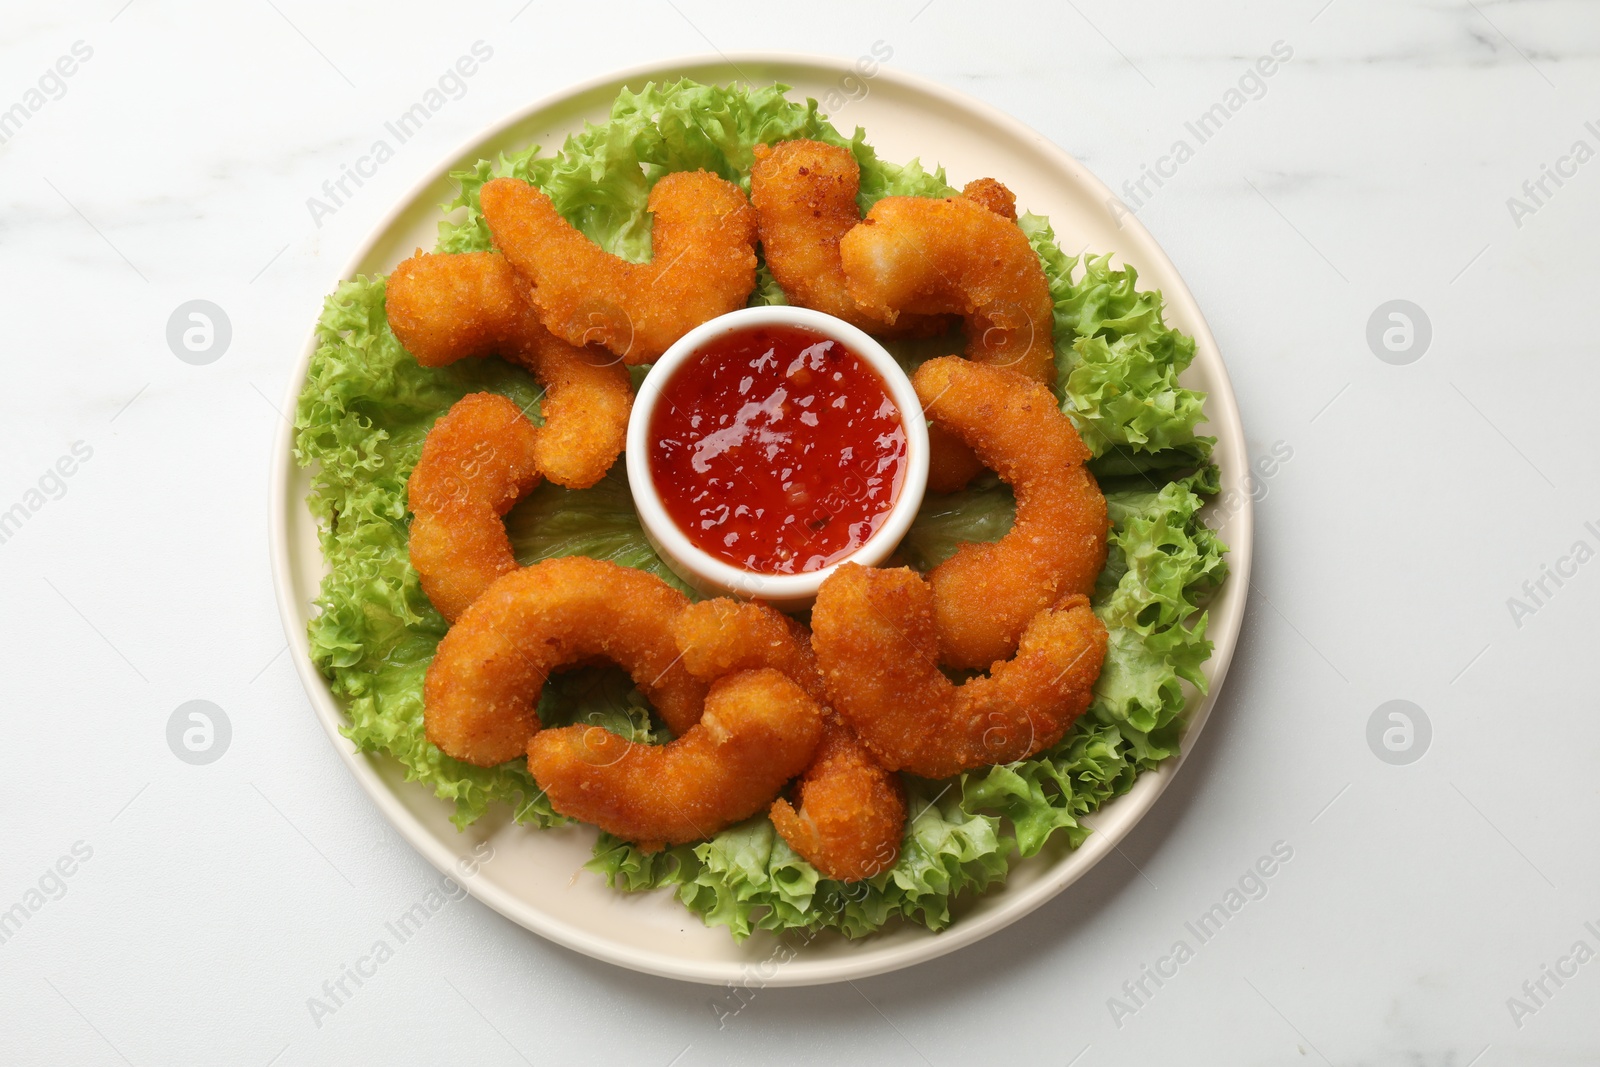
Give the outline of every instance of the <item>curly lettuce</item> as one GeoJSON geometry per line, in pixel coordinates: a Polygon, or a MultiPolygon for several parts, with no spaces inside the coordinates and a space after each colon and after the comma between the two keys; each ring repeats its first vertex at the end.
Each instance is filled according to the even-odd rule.
{"type": "MultiPolygon", "coordinates": [[[[958,900],[1004,879],[1012,864],[1056,837],[1075,848],[1088,832],[1081,818],[1130,787],[1138,774],[1176,752],[1190,693],[1205,687],[1205,597],[1225,576],[1224,548],[1198,518],[1204,498],[1217,490],[1207,439],[1195,435],[1205,397],[1177,384],[1194,342],[1163,323],[1160,293],[1140,291],[1132,267],[1112,270],[1107,257],[1065,257],[1043,218],[1025,216],[1019,222],[1039,255],[1053,292],[1061,405],[1093,449],[1113,520],[1108,562],[1092,601],[1112,638],[1092,707],[1059,744],[1031,759],[938,782],[907,780],[911,809],[899,862],[869,881],[847,885],[824,878],[757,817],[702,842],[649,853],[601,834],[590,867],[621,890],[667,889],[704,920],[742,938],[756,930],[833,929],[858,938],[899,920],[942,930],[958,900]]],[[[458,826],[505,802],[517,820],[545,826],[560,821],[519,760],[490,770],[459,763],[427,742],[422,728],[422,679],[447,622],[428,603],[407,555],[406,481],[432,422],[464,394],[487,389],[510,397],[538,421],[540,389],[524,371],[495,360],[467,360],[447,368],[423,369],[400,346],[386,324],[383,277],[342,283],[325,304],[309,375],[296,410],[296,455],[312,476],[310,500],[328,567],[309,629],[313,659],[347,709],[346,735],[364,750],[388,753],[415,779],[454,803],[458,826]]],[[[453,173],[459,192],[440,227],[439,251],[490,248],[477,198],[483,183],[502,174],[530,181],[550,195],[558,211],[598,245],[637,262],[650,255],[649,188],[666,172],[704,167],[746,187],[755,145],[806,136],[849,147],[861,165],[861,209],[888,195],[951,196],[942,170],[880,160],[859,129],[846,139],[808,101],[790,101],[784,87],[716,87],[685,80],[621,93],[608,120],[575,133],[554,156],[531,149],[453,173]]],[[[577,492],[543,484],[506,517],[520,563],[579,553],[648,571],[682,587],[643,537],[620,466],[593,488],[577,492]]],[[[546,723],[588,722],[647,743],[668,739],[637,687],[618,669],[588,667],[552,676],[538,709],[546,723]]],[[[948,557],[961,542],[995,540],[1010,529],[1014,505],[1008,486],[987,475],[959,494],[929,498],[898,556],[921,569],[948,557]]],[[[783,293],[763,268],[751,303],[782,303],[783,293]]],[[[899,351],[908,367],[933,352],[936,342],[899,351]]]]}
{"type": "Polygon", "coordinates": [[[756,930],[835,929],[850,937],[865,936],[895,918],[913,921],[937,931],[951,924],[953,903],[964,893],[980,891],[1006,876],[1011,847],[996,816],[967,810],[952,783],[908,782],[908,822],[898,863],[868,880],[847,884],[825,878],[787,845],[764,815],[734,826],[699,844],[650,853],[603,834],[589,866],[614,887],[632,890],[670,886],[680,901],[709,925],[725,925],[738,940],[756,930]]]}
{"type": "Polygon", "coordinates": [[[1179,385],[1178,377],[1194,358],[1195,341],[1165,324],[1160,291],[1139,290],[1137,271],[1131,266],[1113,270],[1109,256],[1070,257],[1060,250],[1046,218],[1025,213],[1018,222],[1043,263],[1054,300],[1054,336],[1062,405],[1096,458],[1093,468],[1097,474],[1112,475],[1195,465],[1209,457],[1214,439],[1195,435],[1195,427],[1204,420],[1204,394],[1179,385]]]}
{"type": "Polygon", "coordinates": [[[496,800],[512,804],[518,820],[547,823],[556,818],[522,767],[482,769],[451,759],[426,740],[423,733],[422,677],[448,624],[429,603],[409,562],[405,484],[430,424],[462,395],[485,388],[502,393],[537,412],[537,389],[527,375],[497,361],[467,361],[439,371],[420,367],[389,332],[384,309],[384,278],[345,281],[327,300],[317,331],[318,344],[295,414],[297,460],[312,469],[309,504],[319,526],[320,546],[328,567],[309,627],[310,655],[344,705],[349,722],[344,733],[363,750],[388,752],[405,768],[406,778],[429,784],[440,797],[453,801],[458,825],[474,819],[496,800]]]}

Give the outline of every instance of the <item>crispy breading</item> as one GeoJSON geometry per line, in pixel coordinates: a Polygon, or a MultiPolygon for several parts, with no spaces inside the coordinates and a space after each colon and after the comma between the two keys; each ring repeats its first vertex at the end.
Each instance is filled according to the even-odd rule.
{"type": "Polygon", "coordinates": [[[561,217],[547,195],[525,182],[505,177],[484,184],[479,201],[496,245],[532,287],[531,296],[544,326],[571,345],[601,344],[630,364],[651,363],[690,328],[744,305],[755,284],[755,215],[740,188],[709,172],[682,172],[665,175],[652,188],[646,205],[654,217],[651,260],[636,264],[604,251],[561,217]]]}
{"type": "Polygon", "coordinates": [[[599,657],[625,668],[672,731],[681,737],[699,720],[707,686],[684,670],[671,630],[672,620],[689,604],[685,596],[643,571],[579,555],[543,561],[500,577],[471,604],[442,639],[426,676],[424,722],[428,739],[452,757],[482,766],[492,766],[520,756],[540,726],[536,710],[545,680],[554,669],[599,657]]]}
{"type": "Polygon", "coordinates": [[[540,330],[536,313],[525,297],[525,287],[502,255],[493,251],[453,254],[428,253],[419,250],[392,270],[386,285],[386,312],[391,331],[422,367],[443,367],[464,358],[500,355],[512,358],[525,337],[540,330]]]}
{"type": "Polygon", "coordinates": [[[886,197],[878,201],[859,224],[839,239],[840,257],[850,294],[866,314],[896,322],[904,314],[956,314],[965,319],[968,359],[1012,369],[1047,384],[1055,381],[1054,304],[1040,260],[1018,225],[982,204],[963,198],[886,197]]]}
{"type": "Polygon", "coordinates": [[[813,642],[831,702],[883,765],[931,778],[945,778],[966,770],[1024,759],[1055,743],[1087,707],[1106,652],[1107,633],[1083,596],[1072,593],[1034,615],[1023,632],[1016,656],[957,686],[940,671],[933,589],[910,568],[881,569],[845,564],[822,584],[813,612],[813,642]]]}
{"type": "Polygon", "coordinates": [[[388,281],[386,301],[388,320],[398,340],[425,367],[445,366],[460,359],[496,355],[525,367],[546,389],[540,408],[545,422],[535,447],[541,472],[552,481],[568,488],[588,488],[604,476],[623,449],[633,396],[628,369],[604,349],[576,347],[558,339],[542,326],[527,296],[528,287],[499,252],[437,254],[419,252],[396,267],[388,281]]]}
{"type": "Polygon", "coordinates": [[[778,669],[822,704],[826,698],[809,640],[809,632],[801,622],[765,604],[724,597],[694,603],[674,619],[671,627],[689,673],[708,681],[739,670],[766,668],[778,669]]]}
{"type": "MultiPolygon", "coordinates": [[[[884,769],[836,713],[825,712],[823,739],[815,757],[796,787],[799,811],[785,798],[776,799],[768,813],[781,836],[825,876],[846,882],[869,877],[896,863],[907,817],[903,786],[898,775],[884,769]]],[[[672,627],[690,673],[707,680],[736,670],[768,668],[780,670],[820,704],[827,705],[826,693],[805,626],[766,605],[721,598],[694,604],[678,616],[672,627]]]]}
{"type": "Polygon", "coordinates": [[[923,364],[911,379],[931,423],[965,443],[1014,490],[1017,508],[1012,530],[996,543],[968,543],[927,575],[934,597],[942,663],[950,667],[982,669],[1011,655],[1028,620],[1064,593],[1090,593],[1105,562],[1108,515],[1104,497],[1085,463],[1091,454],[1047,387],[1013,372],[953,357],[942,357],[923,364]]]}
{"type": "Polygon", "coordinates": [[[928,428],[929,460],[927,490],[936,493],[952,493],[964,488],[985,466],[975,452],[960,439],[936,424],[930,424],[928,428]]]}
{"type": "Polygon", "coordinates": [[[799,139],[754,147],[755,161],[750,173],[751,203],[755,210],[764,261],[791,304],[825,312],[878,336],[922,336],[945,332],[953,321],[945,317],[903,316],[894,324],[859,307],[849,293],[839,254],[839,239],[862,220],[857,200],[860,181],[860,168],[850,149],[813,140],[799,139]]]}
{"type": "Polygon", "coordinates": [[[984,177],[968,183],[962,190],[962,197],[982,205],[992,212],[1009,220],[1016,221],[1016,197],[1007,186],[995,179],[984,177]]]}
{"type": "Polygon", "coordinates": [[[727,675],[710,686],[699,721],[673,741],[663,745],[640,744],[595,726],[578,725],[535,733],[527,745],[529,770],[557,812],[592,824],[652,851],[665,845],[702,840],[766,807],[787,781],[809,765],[822,733],[822,709],[797,685],[777,670],[763,669],[727,675]]]}
{"type": "Polygon", "coordinates": [[[780,796],[768,810],[772,823],[784,840],[825,876],[846,882],[869,878],[893,866],[899,857],[907,813],[904,788],[898,774],[886,770],[850,727],[835,714],[829,714],[817,753],[796,786],[796,804],[780,796]]]}
{"type": "Polygon", "coordinates": [[[496,578],[518,567],[501,518],[541,481],[537,454],[541,433],[514,402],[493,392],[465,396],[432,426],[407,484],[408,505],[412,512],[408,547],[411,561],[431,602],[448,620],[455,620],[496,578]]]}

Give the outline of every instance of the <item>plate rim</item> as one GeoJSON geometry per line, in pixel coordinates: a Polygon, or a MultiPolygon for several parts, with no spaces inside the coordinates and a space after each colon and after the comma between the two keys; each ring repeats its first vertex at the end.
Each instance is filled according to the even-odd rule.
{"type": "MultiPolygon", "coordinates": [[[[274,437],[270,469],[268,529],[275,598],[298,677],[318,719],[349,772],[398,833],[439,872],[453,875],[475,898],[518,925],[558,945],[637,972],[702,984],[750,982],[750,963],[691,960],[608,941],[544,913],[490,881],[460,876],[456,856],[408,810],[376,770],[377,755],[362,752],[340,732],[344,710],[311,660],[304,619],[294,597],[289,556],[289,507],[306,505],[289,497],[297,468],[293,461],[294,423],[282,421],[274,437]]],[[[1099,808],[1127,816],[1118,827],[1095,831],[1065,862],[993,911],[956,922],[942,932],[874,954],[813,962],[796,956],[759,980],[764,987],[821,985],[883,974],[937,958],[986,938],[1037,910],[1093,868],[1147,816],[1188,758],[1221,693],[1237,645],[1250,585],[1254,502],[1246,492],[1229,520],[1228,576],[1208,611],[1229,604],[1220,627],[1213,629],[1208,692],[1191,707],[1179,754],[1141,775],[1131,791],[1099,808]]],[[[754,50],[729,53],[701,53],[660,59],[601,74],[548,93],[470,135],[425,172],[388,209],[353,250],[333,284],[347,281],[403,214],[467,155],[546,109],[609,85],[619,87],[692,69],[728,67],[730,80],[744,82],[738,63],[810,67],[831,74],[854,73],[854,59],[805,52],[754,50]]],[[[1125,212],[1116,221],[1148,265],[1159,264],[1178,285],[1161,287],[1167,308],[1182,307],[1185,324],[1202,354],[1215,384],[1208,394],[1206,430],[1230,441],[1239,456],[1249,459],[1236,396],[1216,339],[1181,273],[1140,220],[1125,212]]],[[[875,77],[980,119],[1035,147],[1107,206],[1116,200],[1110,189],[1072,155],[1020,120],[986,102],[921,76],[881,66],[875,77]]],[[[315,323],[289,376],[284,410],[295,411],[318,343],[315,323]]]]}

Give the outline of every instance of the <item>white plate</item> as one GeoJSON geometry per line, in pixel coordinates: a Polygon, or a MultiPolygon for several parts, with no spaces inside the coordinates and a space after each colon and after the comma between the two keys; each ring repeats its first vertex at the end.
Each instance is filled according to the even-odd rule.
{"type": "MultiPolygon", "coordinates": [[[[516,826],[502,809],[459,834],[448,821],[451,806],[417,783],[407,783],[393,759],[360,753],[339,732],[343,710],[309,657],[306,627],[324,568],[306,501],[309,480],[291,459],[292,434],[286,427],[277,439],[271,479],[271,548],[279,607],[299,674],[329,738],[355,777],[398,831],[439,870],[456,875],[476,898],[528,929],[576,951],[639,971],[704,983],[747,982],[793,986],[842,981],[903,968],[973,943],[1026,915],[1070,885],[1107,854],[1151,807],[1179,769],[1179,758],[1141,776],[1131,790],[1089,820],[1096,831],[1077,852],[1050,851],[1016,865],[1004,886],[962,904],[954,925],[939,935],[908,925],[854,943],[829,935],[811,940],[794,958],[775,966],[782,945],[774,936],[760,933],[737,945],[723,928],[709,929],[666,892],[624,895],[581,867],[590,857],[593,828],[571,827],[542,831],[516,826]],[[493,858],[468,877],[462,871],[482,841],[493,847],[493,858]]],[[[1225,517],[1231,575],[1211,603],[1210,695],[1194,706],[1183,749],[1191,750],[1221,688],[1243,616],[1251,558],[1252,515],[1244,481],[1248,459],[1235,399],[1212,334],[1176,269],[1136,219],[1111,215],[1109,191],[1081,165],[1035,131],[978,101],[931,83],[883,68],[866,85],[869,93],[835,112],[844,133],[859,123],[884,160],[943,163],[954,186],[980,176],[997,176],[1016,192],[1020,208],[1049,216],[1063,250],[1111,252],[1140,271],[1141,284],[1164,291],[1168,322],[1195,337],[1198,354],[1183,383],[1204,390],[1224,488],[1235,502],[1225,517]]],[[[535,142],[552,152],[585,121],[603,121],[620,88],[685,76],[707,83],[780,81],[794,87],[794,96],[824,99],[862,84],[850,62],[833,58],[764,53],[659,62],[579,85],[509,117],[439,164],[383,221],[338,277],[387,272],[416,248],[434,246],[439,205],[454,194],[447,172],[535,142]]],[[[286,408],[293,411],[316,343],[312,336],[293,375],[286,408]]]]}

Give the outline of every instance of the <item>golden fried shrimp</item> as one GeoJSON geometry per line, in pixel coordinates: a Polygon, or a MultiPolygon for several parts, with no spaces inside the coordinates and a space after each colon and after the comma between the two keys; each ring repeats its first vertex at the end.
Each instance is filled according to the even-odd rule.
{"type": "Polygon", "coordinates": [[[772,146],[755,146],[755,160],[750,173],[750,195],[766,265],[791,303],[831,314],[865,329],[882,328],[883,320],[861,314],[849,295],[839,261],[838,240],[861,220],[856,198],[859,190],[859,166],[849,149],[811,140],[792,140],[772,146]]]}
{"type": "Polygon", "coordinates": [[[553,482],[574,489],[589,488],[604,476],[623,449],[633,396],[627,368],[603,351],[576,347],[558,339],[542,326],[527,296],[527,285],[499,252],[439,254],[419,252],[396,267],[388,281],[386,303],[389,323],[397,339],[425,367],[445,366],[460,359],[496,355],[525,367],[546,388],[541,407],[545,422],[535,448],[540,471],[553,482]]]}
{"type": "Polygon", "coordinates": [[[1006,370],[950,356],[926,361],[913,376],[912,382],[931,422],[964,442],[1013,489],[1017,504],[1012,530],[997,543],[966,544],[928,575],[935,602],[941,660],[946,666],[982,669],[1010,655],[1029,620],[1064,593],[1090,593],[1105,562],[1108,518],[1104,496],[1084,464],[1090,453],[1046,386],[1006,370]]]}
{"type": "Polygon", "coordinates": [[[804,139],[754,147],[755,161],[750,173],[751,195],[765,263],[791,304],[831,314],[876,335],[922,335],[942,332],[949,324],[945,319],[905,315],[892,327],[885,318],[862,310],[850,295],[840,260],[839,240],[862,220],[857,200],[860,181],[859,165],[849,148],[804,139]]]}
{"type": "Polygon", "coordinates": [[[796,786],[798,809],[782,796],[773,802],[768,814],[777,831],[791,847],[827,877],[842,881],[866,879],[894,865],[898,858],[907,814],[904,788],[897,774],[886,770],[861,741],[854,730],[837,717],[828,718],[817,753],[796,786]]]}
{"type": "Polygon", "coordinates": [[[928,426],[929,470],[926,486],[933,493],[954,493],[965,487],[985,466],[977,454],[960,439],[936,424],[928,426]]]}
{"type": "MultiPolygon", "coordinates": [[[[939,427],[929,428],[930,464],[927,488],[934,493],[953,493],[966,486],[983,468],[983,463],[969,447],[939,427]]],[[[1010,220],[1016,220],[1015,197],[1004,184],[993,178],[978,178],[963,187],[961,195],[1010,220]]]]}
{"type": "Polygon", "coordinates": [[[490,767],[521,755],[540,726],[536,710],[545,680],[554,669],[600,656],[624,667],[674,733],[682,737],[700,718],[706,687],[683,668],[670,629],[673,618],[687,606],[687,598],[647,572],[575,555],[543,561],[500,577],[470,605],[444,637],[426,674],[424,722],[428,739],[453,758],[490,767]]]}
{"type": "Polygon", "coordinates": [[[537,454],[540,433],[515,402],[497,394],[481,393],[464,396],[430,429],[407,485],[408,505],[413,514],[409,536],[409,557],[432,604],[452,622],[497,578],[518,567],[501,518],[540,482],[537,454]]]}
{"type": "MultiPolygon", "coordinates": [[[[828,878],[847,881],[868,877],[896,863],[907,817],[903,786],[898,776],[880,766],[849,726],[832,711],[825,711],[821,746],[798,785],[799,812],[783,797],[773,802],[769,814],[781,837],[828,878]]],[[[672,627],[688,671],[701,679],[713,679],[737,670],[768,668],[779,670],[826,708],[827,696],[806,629],[797,621],[763,604],[720,598],[694,604],[677,616],[672,627]]]]}
{"type": "Polygon", "coordinates": [[[961,197],[980,204],[992,212],[1014,222],[1017,218],[1015,195],[1004,184],[993,178],[979,178],[963,186],[961,197]]]}
{"type": "Polygon", "coordinates": [[[782,672],[822,705],[827,699],[805,627],[798,621],[767,605],[724,597],[693,603],[674,618],[671,627],[688,672],[708,682],[736,671],[769,668],[782,672]]]}
{"type": "Polygon", "coordinates": [[[517,357],[545,388],[540,407],[544,420],[536,452],[542,474],[549,480],[570,489],[587,489],[602,479],[623,451],[634,394],[628,368],[603,350],[575,347],[541,328],[536,336],[522,346],[517,357]]]}
{"type": "Polygon", "coordinates": [[[976,201],[963,198],[887,197],[877,202],[860,224],[843,236],[838,245],[850,295],[866,314],[897,322],[901,314],[958,314],[965,319],[967,338],[966,356],[972,360],[1010,368],[1036,380],[1051,384],[1056,374],[1053,335],[1054,304],[1040,260],[1016,224],[976,201]]]}
{"type": "Polygon", "coordinates": [[[493,251],[453,254],[426,253],[419,251],[393,269],[386,286],[386,311],[390,328],[403,347],[424,367],[441,367],[465,358],[499,355],[514,360],[525,338],[540,331],[536,313],[525,297],[525,287],[503,256],[493,251]]]}
{"type": "Polygon", "coordinates": [[[776,670],[765,669],[728,675],[711,685],[700,721],[667,745],[637,744],[598,727],[580,725],[538,732],[527,742],[528,768],[557,812],[589,823],[648,849],[704,839],[767,806],[785,783],[810,764],[823,728],[820,707],[800,687],[776,670]]]}
{"type": "Polygon", "coordinates": [[[519,273],[533,285],[531,297],[546,328],[571,344],[601,343],[629,364],[651,363],[688,330],[716,316],[742,307],[755,285],[755,216],[740,188],[710,173],[700,171],[667,174],[653,186],[646,204],[654,216],[651,261],[637,265],[602,250],[565,220],[544,193],[525,182],[502,177],[482,186],[480,203],[495,243],[519,273]]]}
{"type": "Polygon", "coordinates": [[[1088,705],[1106,653],[1107,633],[1082,595],[1070,594],[1036,614],[1028,623],[1014,658],[994,664],[989,674],[955,685],[938,669],[939,645],[932,587],[910,568],[876,569],[846,563],[822,584],[813,612],[813,642],[831,701],[884,766],[940,779],[966,770],[1024,759],[1055,743],[1088,705]]]}

